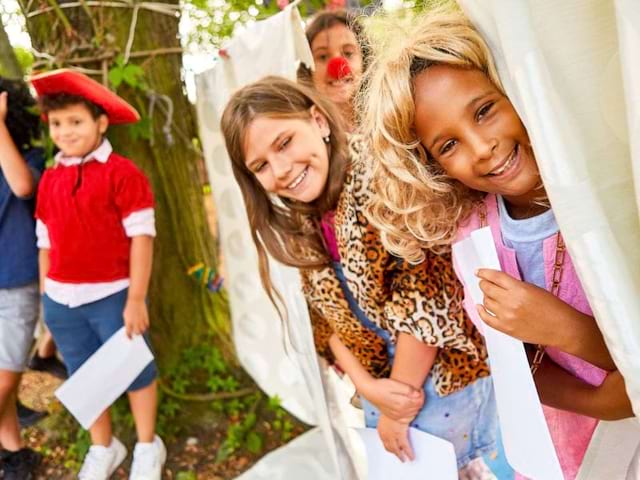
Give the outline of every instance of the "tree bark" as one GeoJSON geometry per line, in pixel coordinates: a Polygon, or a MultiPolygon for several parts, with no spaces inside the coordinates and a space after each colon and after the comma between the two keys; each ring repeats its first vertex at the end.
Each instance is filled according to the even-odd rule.
{"type": "Polygon", "coordinates": [[[11,79],[21,79],[23,75],[22,70],[14,51],[4,27],[3,23],[0,20],[0,73],[5,77],[11,79]]]}
{"type": "MultiPolygon", "coordinates": [[[[184,347],[206,340],[211,332],[215,335],[214,342],[231,365],[237,365],[232,347],[227,299],[224,293],[211,293],[186,274],[186,269],[199,262],[216,267],[216,246],[208,227],[204,209],[201,168],[202,156],[196,146],[197,130],[194,109],[187,99],[181,75],[182,57],[179,48],[178,17],[139,8],[131,52],[163,49],[164,53],[134,58],[130,61],[143,67],[145,74],[146,92],[123,85],[117,91],[141,112],[143,118],[151,113],[150,95],[166,95],[171,101],[174,115],[167,121],[165,101],[156,99],[151,120],[153,141],[132,138],[131,127],[111,127],[109,133],[115,150],[135,161],[151,179],[156,199],[156,223],[158,235],[155,243],[154,266],[150,292],[150,314],[153,345],[161,366],[169,366],[178,361],[178,354],[184,347]],[[173,143],[162,130],[168,124],[173,143]]],[[[134,13],[133,8],[91,7],[60,8],[66,1],[32,2],[38,5],[30,9],[45,8],[53,3],[58,8],[27,18],[27,27],[36,50],[56,58],[49,67],[70,67],[66,59],[109,57],[103,61],[81,62],[79,66],[97,73],[96,80],[103,81],[116,55],[125,52],[134,13]]],[[[163,0],[164,4],[179,5],[178,0],[163,0]]],[[[24,16],[28,1],[21,0],[24,16]]]]}

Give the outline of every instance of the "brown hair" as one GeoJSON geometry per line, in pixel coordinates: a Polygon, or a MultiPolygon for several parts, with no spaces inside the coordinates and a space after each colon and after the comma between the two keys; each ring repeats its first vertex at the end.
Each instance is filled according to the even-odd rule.
{"type": "MultiPolygon", "coordinates": [[[[353,32],[360,48],[362,56],[363,71],[367,69],[369,47],[364,35],[364,30],[358,17],[343,10],[335,11],[322,11],[315,15],[310,21],[305,31],[306,38],[310,46],[317,35],[326,30],[336,25],[341,24],[345,26],[353,32]]],[[[298,69],[297,74],[298,80],[307,83],[311,83],[312,70],[302,63],[301,63],[298,69]]]]}
{"type": "Polygon", "coordinates": [[[55,93],[41,96],[38,100],[42,112],[46,115],[51,111],[60,110],[73,105],[83,105],[87,108],[94,120],[96,120],[102,115],[106,115],[105,110],[100,106],[79,95],[75,95],[66,93],[55,93]]]}
{"type": "Polygon", "coordinates": [[[252,234],[258,253],[260,274],[263,286],[280,313],[274,294],[283,305],[282,299],[271,283],[266,252],[283,264],[299,268],[316,268],[328,265],[330,261],[319,225],[322,214],[335,208],[343,186],[347,165],[346,141],[340,116],[331,102],[326,100],[313,89],[276,76],[270,76],[242,88],[231,97],[222,115],[221,126],[234,175],[239,185],[245,202],[252,234]],[[320,197],[312,203],[304,203],[268,194],[245,164],[244,145],[247,129],[256,118],[261,117],[288,119],[311,119],[310,109],[314,106],[326,117],[330,130],[330,139],[327,146],[329,155],[329,172],[327,182],[320,197]]]}

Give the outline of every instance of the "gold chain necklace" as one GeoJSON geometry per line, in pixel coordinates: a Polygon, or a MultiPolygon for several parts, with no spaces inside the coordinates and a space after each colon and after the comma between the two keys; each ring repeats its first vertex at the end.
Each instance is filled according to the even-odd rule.
{"type": "MultiPolygon", "coordinates": [[[[550,291],[554,296],[559,297],[559,291],[563,273],[566,249],[565,244],[560,232],[556,233],[556,247],[554,263],[554,268],[552,278],[552,282],[550,291]]],[[[542,344],[537,344],[533,360],[530,367],[532,376],[537,372],[545,356],[545,348],[542,344]]],[[[487,218],[486,206],[483,201],[479,210],[480,226],[484,227],[488,225],[487,218]]]]}

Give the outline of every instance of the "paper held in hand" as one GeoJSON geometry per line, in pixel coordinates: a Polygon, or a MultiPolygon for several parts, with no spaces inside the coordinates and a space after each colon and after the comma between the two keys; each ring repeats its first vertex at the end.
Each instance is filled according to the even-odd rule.
{"type": "Polygon", "coordinates": [[[409,439],[415,454],[415,460],[402,462],[393,454],[386,451],[381,441],[377,430],[373,428],[356,428],[355,430],[362,440],[366,451],[367,461],[367,480],[423,480],[427,479],[448,480],[457,480],[458,476],[454,447],[450,442],[413,428],[409,428],[409,439]]]}
{"type": "MultiPolygon", "coordinates": [[[[522,342],[498,331],[484,324],[484,331],[495,392],[500,426],[507,460],[512,467],[521,474],[533,480],[563,480],[563,476],[544,416],[522,342]]],[[[453,251],[458,269],[463,276],[475,304],[483,304],[483,294],[479,287],[479,279],[474,273],[481,268],[501,270],[490,227],[485,227],[475,231],[467,238],[453,245],[453,251]]]]}
{"type": "Polygon", "coordinates": [[[124,327],[119,330],[92,355],[74,374],[55,391],[55,395],[65,406],[85,429],[89,428],[104,410],[108,408],[131,384],[144,369],[154,358],[142,336],[136,335],[130,340],[126,335],[124,327]]]}

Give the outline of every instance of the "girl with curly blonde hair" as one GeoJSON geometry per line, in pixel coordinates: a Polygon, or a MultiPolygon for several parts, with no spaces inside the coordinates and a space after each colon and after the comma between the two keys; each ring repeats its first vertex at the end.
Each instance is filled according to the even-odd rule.
{"type": "Polygon", "coordinates": [[[454,240],[465,238],[473,229],[490,225],[503,271],[479,270],[485,304],[476,306],[466,294],[465,310],[480,328],[482,322],[538,347],[532,367],[551,434],[566,479],[575,479],[598,419],[624,418],[632,414],[623,382],[602,339],[548,203],[526,128],[503,90],[489,48],[470,22],[459,11],[434,10],[419,18],[409,27],[402,25],[401,35],[393,35],[394,26],[384,24],[385,37],[374,53],[374,61],[365,80],[369,95],[362,97],[362,128],[369,133],[373,165],[372,188],[375,194],[367,210],[371,223],[380,229],[383,242],[390,251],[412,262],[421,262],[430,251],[446,251],[454,240]]]}

